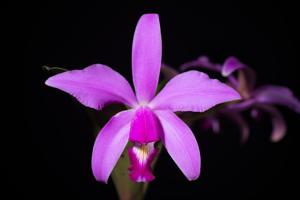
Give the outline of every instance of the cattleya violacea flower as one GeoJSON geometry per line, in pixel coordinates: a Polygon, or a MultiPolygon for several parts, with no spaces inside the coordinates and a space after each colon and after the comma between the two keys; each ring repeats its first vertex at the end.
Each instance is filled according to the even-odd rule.
{"type": "MultiPolygon", "coordinates": [[[[225,60],[223,64],[212,63],[207,56],[201,56],[195,60],[187,62],[181,65],[181,69],[182,71],[193,68],[200,68],[210,70],[219,73],[228,79],[228,84],[239,92],[243,101],[225,106],[225,108],[206,118],[204,123],[206,128],[211,127],[214,132],[219,132],[220,128],[219,118],[223,117],[227,117],[236,123],[240,128],[242,135],[242,142],[245,142],[248,138],[250,132],[248,124],[241,114],[241,112],[251,108],[251,116],[258,119],[260,111],[261,112],[269,113],[273,126],[273,130],[271,136],[271,141],[276,142],[281,140],[284,136],[286,132],[286,124],[282,115],[274,105],[280,105],[285,106],[300,114],[300,101],[295,97],[290,89],[286,87],[274,85],[266,85],[255,88],[256,77],[255,73],[251,68],[244,64],[234,57],[230,57],[225,60]],[[236,71],[240,72],[237,77],[234,73],[236,71]]],[[[167,70],[171,72],[171,69],[167,70]]]]}
{"type": "Polygon", "coordinates": [[[94,64],[82,70],[72,70],[51,77],[46,81],[47,85],[64,91],[74,96],[84,105],[98,110],[110,103],[122,103],[129,107],[127,111],[122,111],[113,116],[101,130],[96,139],[92,154],[92,171],[97,180],[107,182],[109,176],[129,141],[134,145],[128,151],[131,163],[129,170],[131,180],[138,182],[146,182],[154,179],[151,169],[151,162],[158,152],[154,143],[161,141],[172,158],[186,177],[190,180],[196,180],[200,173],[200,151],[196,140],[191,130],[174,112],[179,111],[185,111],[202,112],[220,103],[239,99],[240,95],[232,88],[216,80],[209,79],[206,74],[196,71],[189,71],[178,75],[168,82],[162,90],[155,96],[160,73],[162,49],[159,18],[157,14],[145,14],[140,18],[135,31],[132,50],[132,72],[135,94],[125,78],[109,67],[101,64],[94,64]]]}

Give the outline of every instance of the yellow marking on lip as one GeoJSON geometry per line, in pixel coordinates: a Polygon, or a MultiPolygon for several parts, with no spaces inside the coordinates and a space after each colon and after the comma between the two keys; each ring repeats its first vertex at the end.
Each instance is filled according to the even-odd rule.
{"type": "Polygon", "coordinates": [[[147,144],[143,144],[139,146],[137,146],[134,148],[134,152],[135,152],[138,159],[142,164],[146,162],[151,152],[152,149],[153,151],[153,147],[151,145],[147,144]]]}

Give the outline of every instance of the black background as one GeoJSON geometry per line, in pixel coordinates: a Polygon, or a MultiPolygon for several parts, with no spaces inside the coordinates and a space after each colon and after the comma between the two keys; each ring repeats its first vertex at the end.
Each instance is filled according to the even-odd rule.
{"type": "MultiPolygon", "coordinates": [[[[24,60],[24,117],[26,141],[16,141],[22,148],[17,157],[11,159],[18,162],[7,175],[12,195],[41,199],[51,198],[80,199],[116,199],[117,195],[111,179],[107,185],[94,181],[90,167],[90,160],[93,143],[92,128],[82,105],[74,103],[67,94],[45,86],[44,81],[51,75],[40,68],[43,64],[71,69],[81,69],[91,64],[100,63],[108,65],[122,74],[131,82],[131,46],[134,29],[140,16],[148,12],[156,12],[160,14],[163,43],[163,61],[175,67],[204,53],[217,62],[222,62],[227,56],[235,55],[245,63],[254,68],[258,75],[259,84],[271,84],[284,85],[290,88],[300,97],[297,55],[295,50],[296,28],[299,24],[296,18],[296,6],[285,2],[278,3],[266,1],[262,3],[200,1],[196,4],[185,3],[179,4],[171,2],[160,5],[152,3],[140,3],[129,5],[120,5],[116,2],[114,6],[106,6],[103,2],[93,3],[37,3],[19,8],[23,10],[25,39],[24,60]]],[[[236,127],[229,122],[219,137],[208,132],[200,132],[194,129],[200,147],[202,158],[202,174],[197,181],[189,183],[165,151],[160,158],[155,173],[156,179],[152,182],[146,199],[176,198],[197,199],[217,199],[221,198],[240,199],[274,198],[296,199],[299,173],[295,164],[299,158],[296,136],[300,131],[299,116],[286,108],[281,108],[289,127],[287,135],[281,142],[274,144],[269,141],[271,126],[268,118],[253,124],[249,142],[244,145],[239,144],[239,134],[236,127]]]]}

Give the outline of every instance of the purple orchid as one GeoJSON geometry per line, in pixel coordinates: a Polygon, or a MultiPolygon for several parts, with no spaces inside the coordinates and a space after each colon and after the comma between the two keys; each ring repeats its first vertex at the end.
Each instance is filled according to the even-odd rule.
{"type": "Polygon", "coordinates": [[[93,149],[92,158],[92,171],[97,180],[106,182],[124,149],[129,141],[134,145],[128,151],[131,163],[129,170],[131,180],[138,182],[146,182],[154,179],[151,169],[151,162],[157,154],[155,143],[161,141],[172,158],[186,177],[190,180],[196,180],[200,173],[200,151],[196,140],[191,130],[174,112],[179,111],[185,111],[202,112],[220,103],[240,99],[240,95],[232,88],[216,80],[209,79],[206,74],[196,71],[190,71],[178,75],[168,82],[164,88],[155,96],[161,65],[162,45],[159,18],[158,14],[145,14],[140,18],[135,31],[132,50],[132,73],[136,96],[125,78],[109,67],[101,64],[94,64],[82,70],[72,70],[51,77],[46,81],[46,85],[62,90],[74,96],[84,105],[99,110],[109,103],[121,103],[127,105],[130,109],[118,113],[110,119],[97,136],[93,149]]]}
{"type": "Polygon", "coordinates": [[[228,78],[228,84],[238,91],[244,100],[234,104],[228,105],[214,115],[208,117],[205,121],[205,126],[212,128],[214,132],[219,132],[219,127],[219,118],[223,116],[227,117],[239,125],[242,135],[242,141],[244,142],[248,139],[249,131],[249,126],[242,116],[240,112],[248,109],[252,109],[251,116],[257,118],[259,112],[262,111],[270,114],[273,126],[273,130],[271,136],[271,141],[276,142],[281,140],[284,136],[286,132],[286,125],[283,117],[274,105],[280,105],[285,106],[300,114],[300,101],[295,97],[290,89],[282,86],[270,85],[255,88],[255,74],[253,70],[234,57],[230,57],[226,59],[223,65],[213,63],[205,56],[200,56],[198,59],[185,63],[181,66],[181,70],[191,69],[192,68],[202,68],[217,72],[218,72],[224,77],[228,78]],[[238,78],[234,73],[235,71],[239,71],[238,78]]]}

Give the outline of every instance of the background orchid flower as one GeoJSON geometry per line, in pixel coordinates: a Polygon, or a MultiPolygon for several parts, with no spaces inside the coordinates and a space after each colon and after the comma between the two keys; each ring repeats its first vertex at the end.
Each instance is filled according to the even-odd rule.
{"type": "MultiPolygon", "coordinates": [[[[199,119],[201,122],[200,126],[201,130],[205,130],[212,129],[213,133],[218,134],[221,130],[221,126],[220,119],[225,117],[237,124],[240,130],[241,136],[241,143],[246,142],[249,136],[250,129],[248,124],[239,111],[227,109],[225,104],[223,108],[222,108],[201,116],[199,119]]],[[[201,56],[193,61],[187,62],[181,65],[180,69],[184,71],[185,70],[190,68],[194,68],[194,66],[207,69],[212,71],[222,73],[222,65],[218,64],[212,63],[207,56],[201,56]]],[[[173,77],[180,73],[180,72],[176,70],[167,64],[163,63],[162,68],[162,73],[166,80],[170,80],[173,77]]],[[[235,84],[237,84],[237,80],[234,78],[230,80],[235,84]]],[[[193,121],[196,119],[186,119],[189,121],[193,121]]],[[[247,73],[253,74],[251,71],[247,73]]],[[[230,60],[227,63],[232,63],[230,60]]],[[[231,57],[234,59],[236,58],[231,57]]]]}
{"type": "Polygon", "coordinates": [[[95,178],[100,181],[106,182],[129,140],[133,145],[128,151],[131,162],[130,176],[133,181],[140,182],[146,182],[154,179],[150,165],[157,152],[155,143],[161,141],[172,158],[183,173],[190,180],[196,180],[200,173],[200,151],[196,140],[191,130],[174,112],[179,111],[185,111],[202,112],[220,103],[239,99],[240,95],[232,88],[216,80],[209,79],[206,74],[196,71],[191,71],[180,74],[171,79],[161,91],[155,96],[159,78],[162,51],[161,36],[159,18],[157,14],[145,14],[139,19],[134,35],[132,51],[132,72],[135,94],[125,78],[109,67],[101,64],[92,65],[82,70],[75,70],[64,72],[49,78],[46,82],[47,85],[64,91],[74,96],[84,105],[98,110],[110,103],[121,103],[127,105],[130,109],[118,113],[110,119],[97,136],[92,153],[92,168],[95,178]]]}
{"type": "Polygon", "coordinates": [[[257,118],[257,113],[260,111],[268,113],[272,119],[273,129],[271,136],[271,141],[276,142],[281,140],[284,136],[286,132],[286,124],[283,117],[274,105],[279,105],[287,107],[300,114],[300,101],[295,97],[290,89],[286,87],[274,85],[266,85],[255,88],[255,72],[249,67],[244,64],[234,57],[228,57],[222,65],[213,63],[205,56],[201,56],[194,61],[190,61],[181,65],[181,70],[191,69],[192,68],[207,69],[212,71],[219,72],[222,76],[227,78],[228,84],[239,92],[243,99],[242,101],[228,105],[223,109],[206,119],[206,127],[210,126],[214,132],[218,132],[219,129],[213,128],[219,126],[219,120],[223,115],[235,122],[240,128],[242,135],[242,142],[247,141],[249,133],[249,128],[248,124],[241,114],[241,112],[252,108],[251,117],[257,118]],[[238,75],[234,74],[238,71],[238,75]]]}

